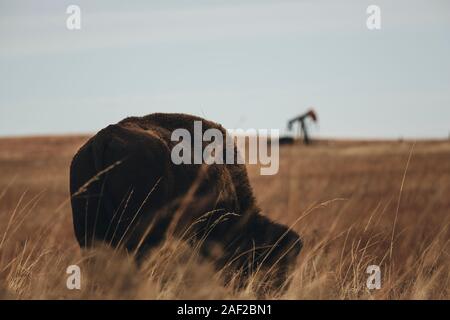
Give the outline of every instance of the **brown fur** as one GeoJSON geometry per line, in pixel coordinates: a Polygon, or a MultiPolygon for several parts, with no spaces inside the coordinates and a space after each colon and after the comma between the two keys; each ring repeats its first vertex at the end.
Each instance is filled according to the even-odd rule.
{"type": "Polygon", "coordinates": [[[174,165],[170,159],[171,150],[179,142],[171,142],[171,132],[178,128],[185,128],[193,135],[194,121],[202,121],[204,131],[210,128],[222,130],[225,142],[226,132],[222,126],[198,117],[182,114],[167,114],[157,113],[142,117],[131,117],[109,126],[99,132],[86,143],[72,159],[70,178],[74,228],[80,247],[89,247],[99,240],[115,247],[123,247],[137,254],[138,259],[146,254],[166,237],[173,235],[201,244],[201,252],[206,256],[211,256],[211,246],[218,244],[223,248],[223,255],[214,258],[219,267],[229,266],[233,270],[240,269],[245,275],[254,272],[262,263],[266,270],[275,265],[277,272],[283,279],[289,267],[300,252],[301,243],[297,234],[284,226],[273,222],[261,214],[256,204],[244,164],[224,164],[200,165],[188,164],[174,165]]]}

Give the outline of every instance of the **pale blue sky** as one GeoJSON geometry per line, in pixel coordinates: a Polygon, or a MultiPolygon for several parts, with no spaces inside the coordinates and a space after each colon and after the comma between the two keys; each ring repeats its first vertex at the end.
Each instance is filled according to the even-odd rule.
{"type": "Polygon", "coordinates": [[[285,128],[285,121],[313,105],[319,114],[320,126],[312,134],[329,137],[382,138],[415,137],[449,137],[450,127],[450,1],[319,1],[210,0],[174,1],[41,1],[0,0],[0,135],[16,135],[94,132],[127,116],[161,112],[183,112],[199,115],[222,123],[229,128],[285,128]],[[82,28],[79,32],[66,30],[66,7],[71,4],[80,5],[82,12],[82,28]],[[371,3],[381,6],[382,30],[370,32],[366,27],[366,9],[371,3]]]}

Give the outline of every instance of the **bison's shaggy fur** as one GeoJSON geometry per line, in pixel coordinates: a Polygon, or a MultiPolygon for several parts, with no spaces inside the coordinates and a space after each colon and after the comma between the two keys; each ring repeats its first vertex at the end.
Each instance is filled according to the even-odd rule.
{"type": "Polygon", "coordinates": [[[301,243],[298,235],[284,226],[273,222],[261,214],[256,204],[244,164],[231,164],[193,165],[187,164],[175,165],[171,160],[171,150],[177,142],[171,142],[171,132],[178,128],[185,128],[193,135],[195,121],[202,121],[204,131],[210,128],[220,129],[226,139],[226,131],[222,126],[198,117],[182,114],[165,114],[157,113],[142,117],[129,117],[100,131],[83,146],[74,157],[70,169],[70,186],[72,197],[73,220],[76,237],[81,247],[89,247],[98,242],[105,242],[114,247],[122,247],[135,254],[139,260],[167,236],[178,236],[200,245],[200,252],[206,256],[212,256],[213,246],[222,248],[221,254],[213,257],[217,265],[228,270],[240,270],[242,275],[248,275],[261,267],[265,270],[276,270],[278,282],[283,280],[289,267],[300,252],[301,243]]]}

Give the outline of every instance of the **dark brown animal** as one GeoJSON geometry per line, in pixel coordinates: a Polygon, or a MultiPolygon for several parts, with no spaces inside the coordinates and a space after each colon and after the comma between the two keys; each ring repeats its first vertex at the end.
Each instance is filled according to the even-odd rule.
{"type": "Polygon", "coordinates": [[[74,157],[70,169],[70,186],[72,197],[73,220],[76,237],[81,247],[91,247],[97,242],[105,242],[114,247],[122,247],[135,254],[138,260],[169,235],[178,236],[200,245],[201,253],[211,257],[211,247],[219,245],[223,249],[220,257],[214,257],[217,267],[243,271],[241,275],[248,275],[258,270],[276,270],[278,285],[283,282],[289,268],[301,250],[301,241],[296,233],[284,226],[273,222],[261,214],[254,198],[244,164],[217,164],[205,165],[185,164],[175,165],[171,160],[171,150],[178,142],[171,141],[171,135],[174,129],[185,128],[193,135],[194,121],[202,121],[204,131],[210,128],[220,129],[225,139],[227,135],[225,129],[217,124],[198,117],[182,114],[167,114],[157,113],[146,116],[127,118],[100,131],[83,146],[74,157]]]}

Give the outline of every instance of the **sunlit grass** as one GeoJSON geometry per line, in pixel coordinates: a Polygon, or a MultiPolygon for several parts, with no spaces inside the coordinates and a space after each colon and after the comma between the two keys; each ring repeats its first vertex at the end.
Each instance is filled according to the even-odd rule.
{"type": "MultiPolygon", "coordinates": [[[[302,236],[304,247],[290,276],[289,285],[263,297],[273,299],[449,299],[450,277],[449,263],[450,215],[450,142],[419,142],[411,153],[412,143],[364,143],[342,142],[317,145],[313,147],[294,146],[282,148],[279,175],[265,177],[259,176],[257,168],[249,168],[251,181],[264,214],[291,227],[302,236]],[[380,265],[382,285],[380,290],[368,290],[366,268],[371,264],[380,265]]],[[[131,254],[105,247],[81,253],[73,234],[68,189],[68,166],[71,156],[85,138],[60,138],[8,139],[0,142],[0,298],[25,299],[257,299],[262,274],[256,274],[243,289],[234,286],[237,276],[229,283],[224,283],[223,270],[217,270],[211,261],[202,258],[196,245],[189,245],[175,237],[170,237],[152,252],[140,266],[136,265],[131,254]],[[81,290],[68,290],[66,268],[74,263],[82,269],[81,290]]]]}

